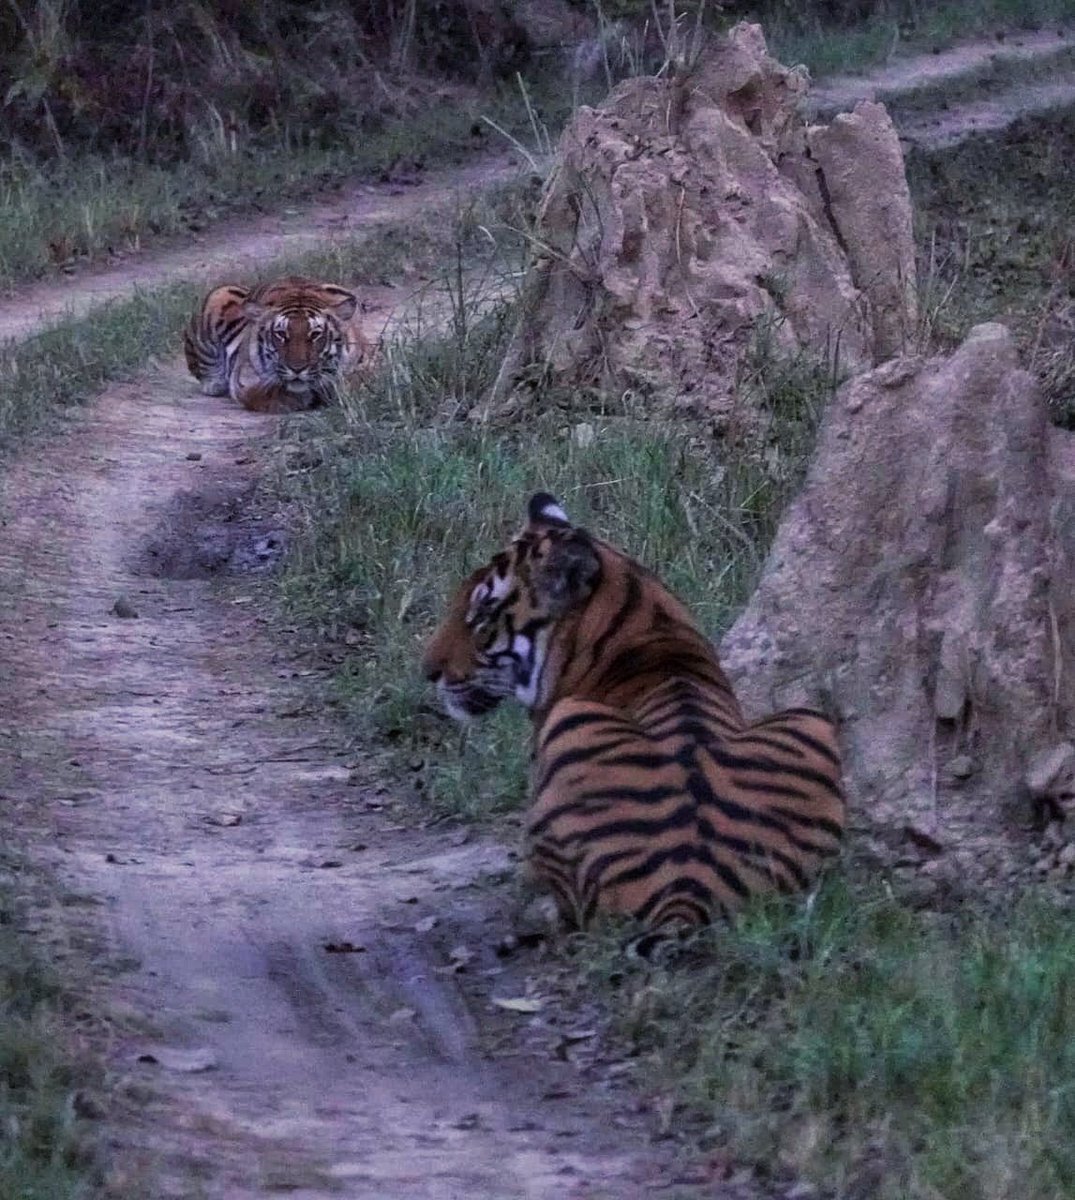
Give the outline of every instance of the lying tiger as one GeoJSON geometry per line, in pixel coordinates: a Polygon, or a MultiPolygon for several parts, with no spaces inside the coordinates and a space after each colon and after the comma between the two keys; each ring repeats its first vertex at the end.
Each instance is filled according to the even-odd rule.
{"type": "Polygon", "coordinates": [[[532,793],[526,828],[531,872],[553,895],[564,924],[581,928],[598,913],[634,916],[651,929],[702,925],[759,892],[806,890],[826,857],[838,849],[845,822],[840,753],[833,724],[818,711],[796,708],[747,724],[710,641],[697,629],[685,607],[646,568],[571,523],[554,498],[542,492],[530,500],[528,524],[514,541],[462,584],[426,650],[422,664],[449,715],[459,720],[482,715],[512,695],[530,710],[534,731],[532,793]]]}
{"type": "Polygon", "coordinates": [[[184,345],[188,368],[208,395],[229,395],[246,409],[261,412],[291,412],[330,403],[340,378],[368,359],[370,346],[355,321],[359,301],[354,293],[338,286],[293,276],[266,283],[252,290],[230,283],[211,290],[185,330],[184,345]]]}

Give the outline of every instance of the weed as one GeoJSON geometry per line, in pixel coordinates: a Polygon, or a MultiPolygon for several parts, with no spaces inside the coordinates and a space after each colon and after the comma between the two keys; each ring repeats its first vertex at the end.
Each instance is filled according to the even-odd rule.
{"type": "Polygon", "coordinates": [[[902,53],[938,49],[964,39],[1007,31],[1032,30],[1075,19],[1074,0],[941,0],[935,3],[924,0],[807,0],[758,0],[750,6],[754,17],[763,23],[770,50],[786,63],[804,63],[815,76],[841,72],[862,71],[902,53]]]}
{"type": "Polygon", "coordinates": [[[1069,78],[1075,67],[1075,50],[1062,42],[1058,49],[1052,53],[1026,58],[996,58],[981,67],[926,86],[889,93],[882,91],[877,97],[883,101],[899,127],[901,116],[917,113],[937,113],[958,105],[1009,92],[1017,95],[1041,84],[1052,84],[1063,78],[1069,78]]]}
{"type": "Polygon", "coordinates": [[[703,0],[680,0],[672,6],[667,0],[590,0],[598,19],[599,38],[594,41],[603,48],[609,85],[617,72],[629,74],[649,73],[669,58],[664,50],[671,38],[696,42],[703,27],[724,29],[742,19],[757,21],[763,26],[770,51],[786,64],[805,64],[815,78],[838,72],[864,71],[901,54],[938,49],[969,37],[1037,29],[1075,19],[1075,0],[792,0],[756,0],[742,5],[705,4],[703,0]]]}
{"type": "Polygon", "coordinates": [[[945,350],[962,339],[971,325],[988,320],[1002,320],[1012,326],[1027,364],[1041,379],[1055,423],[1075,428],[1075,354],[1071,335],[1075,320],[1075,283],[1071,235],[1075,214],[1072,155],[1075,150],[1075,116],[1069,110],[1048,115],[1022,119],[996,138],[974,137],[941,152],[910,151],[907,160],[908,178],[915,204],[926,344],[945,350]]]}
{"type": "Polygon", "coordinates": [[[276,146],[199,163],[185,162],[166,167],[119,158],[76,158],[44,166],[21,157],[0,165],[0,287],[104,255],[138,250],[154,238],[197,231],[228,213],[279,204],[282,200],[301,198],[354,177],[375,177],[400,160],[434,165],[459,161],[483,147],[488,139],[475,139],[475,124],[484,113],[514,138],[559,121],[565,104],[550,108],[529,90],[524,98],[504,91],[502,100],[467,106],[434,105],[424,113],[362,138],[360,144],[329,147],[296,145],[285,138],[276,146]]]}
{"type": "MultiPolygon", "coordinates": [[[[72,1104],[75,1090],[91,1078],[88,1066],[72,1047],[68,1010],[70,999],[30,949],[29,939],[22,928],[23,914],[8,886],[0,886],[0,1195],[11,1200],[69,1200],[86,1195],[88,1180],[93,1170],[72,1104]]],[[[11,863],[4,861],[6,876],[11,863]]]]}
{"type": "Polygon", "coordinates": [[[21,439],[62,408],[76,406],[92,398],[107,381],[144,368],[150,358],[174,349],[180,327],[190,312],[197,293],[193,285],[178,285],[101,307],[84,318],[67,320],[26,341],[0,345],[0,455],[6,454],[21,439]]]}
{"type": "Polygon", "coordinates": [[[875,884],[859,889],[834,876],[807,905],[771,899],[751,905],[736,922],[698,934],[690,951],[668,966],[631,964],[611,936],[581,939],[572,954],[586,990],[598,985],[613,998],[616,1026],[647,1063],[650,1085],[674,1098],[704,1124],[701,1140],[732,1148],[768,1176],[812,1179],[837,1198],[866,1194],[879,1200],[1008,1197],[1060,1200],[1075,1188],[1075,1096],[1070,1085],[1075,1059],[1070,1029],[1075,1016],[1075,937],[1068,914],[1041,898],[1025,898],[990,912],[975,909],[955,914],[917,912],[875,884]]]}
{"type": "MultiPolygon", "coordinates": [[[[145,292],[95,309],[87,316],[66,320],[23,342],[0,344],[0,458],[57,412],[90,400],[105,383],[143,369],[151,359],[178,351],[181,330],[201,292],[195,284],[183,283],[145,292]]],[[[358,238],[342,240],[305,256],[264,264],[265,276],[293,271],[354,283],[372,283],[403,272],[429,270],[444,257],[449,243],[467,253],[488,242],[490,225],[525,223],[530,184],[527,180],[491,190],[487,198],[476,198],[459,210],[429,213],[424,223],[385,224],[358,238]]],[[[518,244],[516,237],[503,232],[504,244],[518,244]]]]}

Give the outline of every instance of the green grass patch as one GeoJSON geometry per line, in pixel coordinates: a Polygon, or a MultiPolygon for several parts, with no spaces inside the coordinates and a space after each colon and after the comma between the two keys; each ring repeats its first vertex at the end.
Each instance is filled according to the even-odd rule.
{"type": "MultiPolygon", "coordinates": [[[[82,317],[64,320],[31,338],[0,344],[0,459],[61,410],[74,408],[90,400],[109,382],[141,372],[152,359],[180,354],[182,328],[204,289],[191,282],[136,293],[129,299],[110,302],[82,317]]],[[[342,240],[305,255],[265,262],[260,275],[267,277],[293,271],[356,284],[382,282],[405,273],[432,271],[450,252],[470,258],[489,248],[490,228],[497,228],[503,244],[521,246],[520,236],[510,230],[524,226],[532,189],[528,179],[497,187],[461,206],[430,212],[420,221],[376,226],[362,237],[342,240]]]]}
{"type": "Polygon", "coordinates": [[[985,912],[980,907],[949,913],[917,911],[873,883],[860,889],[832,877],[808,905],[770,900],[748,908],[736,923],[707,930],[673,963],[651,966],[628,960],[612,936],[582,938],[571,953],[585,991],[597,986],[613,998],[616,1028],[643,1061],[648,1085],[681,1106],[671,1124],[690,1122],[701,1141],[752,1163],[763,1177],[813,1181],[835,1200],[868,1195],[873,1200],[1060,1200],[1075,1193],[1075,936],[1069,913],[1042,898],[1023,898],[985,912]]]}
{"type": "Polygon", "coordinates": [[[0,344],[0,457],[9,453],[22,439],[39,428],[60,410],[90,401],[107,382],[143,369],[151,358],[177,350],[179,332],[193,305],[199,289],[185,284],[136,295],[129,300],[108,304],[81,318],[64,321],[34,337],[19,342],[0,344]]]}
{"type": "Polygon", "coordinates": [[[898,126],[901,114],[930,113],[975,101],[995,99],[999,93],[1010,92],[1018,95],[1018,89],[1057,83],[1063,76],[1070,77],[1075,68],[1075,48],[1067,48],[1048,55],[1022,59],[996,59],[979,68],[930,85],[892,94],[879,94],[898,126]]]}
{"type": "Polygon", "coordinates": [[[70,1016],[74,1001],[33,951],[28,936],[20,929],[23,914],[7,887],[0,885],[0,1195],[7,1200],[76,1200],[89,1195],[97,1176],[86,1138],[75,1113],[74,1092],[91,1079],[90,1070],[72,1042],[70,1016]]]}

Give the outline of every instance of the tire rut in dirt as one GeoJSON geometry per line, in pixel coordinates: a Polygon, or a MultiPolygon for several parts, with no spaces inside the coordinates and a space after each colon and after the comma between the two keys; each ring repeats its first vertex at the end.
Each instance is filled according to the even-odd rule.
{"type": "Polygon", "coordinates": [[[256,490],[253,484],[239,485],[207,485],[204,490],[180,492],[168,505],[156,528],[132,564],[135,573],[167,580],[207,579],[223,575],[247,575],[271,572],[279,565],[287,545],[286,532],[270,517],[259,516],[252,511],[256,490]]]}

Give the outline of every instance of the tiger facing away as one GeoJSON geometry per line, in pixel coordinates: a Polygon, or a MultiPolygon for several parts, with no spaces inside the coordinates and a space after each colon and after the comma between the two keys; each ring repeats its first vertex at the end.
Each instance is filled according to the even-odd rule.
{"type": "Polygon", "coordinates": [[[185,330],[184,345],[188,368],[208,395],[228,395],[250,411],[287,413],[331,402],[340,377],[368,359],[370,347],[355,321],[359,301],[354,293],[336,285],[293,276],[269,282],[251,290],[236,284],[225,284],[211,290],[185,330]]]}
{"type": "Polygon", "coordinates": [[[571,524],[554,497],[541,492],[530,501],[528,522],[516,540],[463,582],[424,652],[423,667],[448,713],[459,721],[482,715],[512,695],[530,710],[533,728],[531,803],[526,822],[530,874],[553,894],[562,922],[580,928],[598,913],[633,916],[653,930],[696,926],[735,909],[756,892],[805,890],[842,838],[845,821],[840,755],[833,723],[819,712],[798,707],[747,724],[713,647],[682,606],[652,573],[616,549],[571,524]]]}

